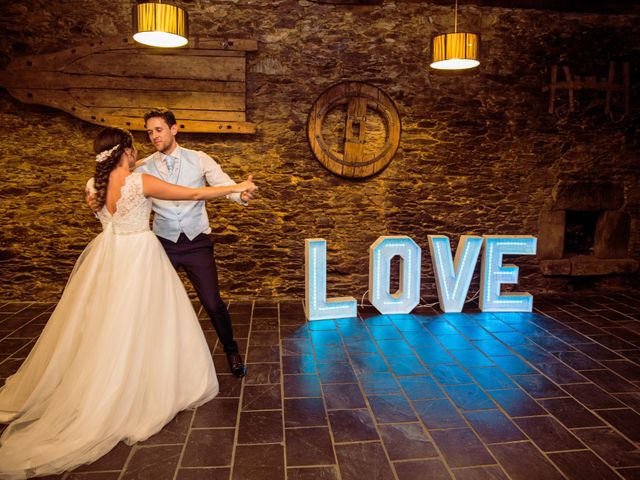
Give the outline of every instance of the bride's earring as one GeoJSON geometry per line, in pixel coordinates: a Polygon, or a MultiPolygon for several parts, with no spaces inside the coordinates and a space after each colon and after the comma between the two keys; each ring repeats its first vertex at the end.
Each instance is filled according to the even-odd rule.
{"type": "Polygon", "coordinates": [[[127,165],[128,165],[130,170],[133,170],[135,167],[136,158],[135,151],[133,148],[132,148],[125,150],[125,154],[126,153],[128,157],[127,161],[127,165]]]}

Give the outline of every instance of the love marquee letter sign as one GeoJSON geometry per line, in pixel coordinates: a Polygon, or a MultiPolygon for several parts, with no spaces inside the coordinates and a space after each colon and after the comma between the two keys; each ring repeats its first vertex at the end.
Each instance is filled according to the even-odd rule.
{"type": "MultiPolygon", "coordinates": [[[[535,255],[537,240],[532,236],[516,236],[494,235],[474,236],[464,235],[460,238],[454,259],[451,252],[449,237],[441,235],[429,235],[428,239],[439,301],[442,310],[447,313],[461,312],[478,259],[482,250],[479,305],[483,312],[532,312],[533,296],[526,292],[500,294],[501,284],[516,284],[518,279],[518,267],[514,265],[503,265],[503,255],[535,255]]],[[[421,248],[408,236],[381,236],[369,247],[369,282],[368,299],[381,314],[409,314],[420,302],[420,278],[421,248]],[[390,293],[391,260],[396,256],[400,257],[399,288],[395,293],[390,293]]],[[[322,239],[305,239],[305,315],[310,320],[356,317],[357,301],[352,297],[326,298],[326,241],[322,239]]]]}

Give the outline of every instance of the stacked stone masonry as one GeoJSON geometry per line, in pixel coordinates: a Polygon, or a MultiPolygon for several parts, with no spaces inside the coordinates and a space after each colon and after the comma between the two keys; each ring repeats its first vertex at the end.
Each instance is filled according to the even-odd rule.
{"type": "MultiPolygon", "coordinates": [[[[328,295],[362,295],[368,287],[368,247],[381,235],[410,235],[423,249],[422,298],[433,302],[435,293],[427,240],[428,233],[450,235],[454,246],[461,234],[540,234],[540,212],[551,210],[554,188],[562,182],[603,181],[621,185],[621,211],[630,218],[627,259],[640,260],[639,116],[640,17],[632,14],[610,15],[462,5],[458,24],[481,35],[481,67],[471,72],[444,75],[429,69],[429,43],[432,35],[452,29],[452,8],[426,2],[385,0],[381,5],[341,6],[289,0],[204,1],[179,3],[189,10],[192,34],[257,39],[258,51],[248,55],[247,120],[257,123],[256,135],[181,134],[180,144],[213,154],[231,176],[238,179],[252,172],[260,190],[260,198],[245,210],[226,200],[209,203],[223,292],[228,298],[272,297],[301,298],[304,293],[304,238],[321,237],[328,241],[328,295]],[[306,141],[306,119],[312,103],[327,87],[344,80],[364,81],[380,87],[395,101],[403,121],[400,148],[388,168],[373,178],[356,182],[333,176],[315,160],[306,141]],[[566,92],[557,94],[555,115],[548,114],[548,92],[543,92],[553,64],[568,64],[576,74],[606,76],[610,59],[624,58],[631,62],[631,114],[621,119],[622,100],[613,95],[614,116],[604,115],[604,92],[576,91],[576,110],[569,113],[566,92]]],[[[78,255],[101,227],[84,204],[83,187],[93,168],[91,143],[100,128],[50,108],[22,104],[0,89],[0,121],[3,126],[0,154],[0,262],[3,300],[57,300],[78,255]]],[[[4,4],[0,24],[0,69],[14,56],[52,52],[97,39],[129,34],[131,2],[119,1],[106,10],[103,2],[92,0],[57,2],[33,1],[4,4]]],[[[638,273],[580,277],[543,275],[537,257],[509,259],[520,267],[520,284],[514,289],[534,292],[638,286],[638,273]]],[[[142,155],[152,151],[143,133],[136,133],[142,155]]]]}

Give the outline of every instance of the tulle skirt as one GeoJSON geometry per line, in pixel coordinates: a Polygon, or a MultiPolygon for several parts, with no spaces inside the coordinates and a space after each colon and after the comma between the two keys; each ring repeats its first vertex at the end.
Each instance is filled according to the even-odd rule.
{"type": "Polygon", "coordinates": [[[206,402],[218,394],[218,384],[210,352],[192,306],[181,282],[155,235],[150,231],[126,235],[115,235],[109,226],[86,247],[76,264],[61,299],[32,351],[16,374],[8,378],[0,393],[0,423],[10,423],[0,438],[0,479],[17,479],[58,473],[96,460],[107,453],[121,440],[129,444],[144,440],[158,431],[180,411],[206,402]]]}

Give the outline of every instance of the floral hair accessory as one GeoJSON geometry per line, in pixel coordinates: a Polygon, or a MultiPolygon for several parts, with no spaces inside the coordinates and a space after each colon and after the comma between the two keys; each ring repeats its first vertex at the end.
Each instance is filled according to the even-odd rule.
{"type": "Polygon", "coordinates": [[[108,150],[103,151],[96,155],[95,161],[99,163],[105,161],[119,146],[119,144],[115,145],[115,146],[108,150]]]}

